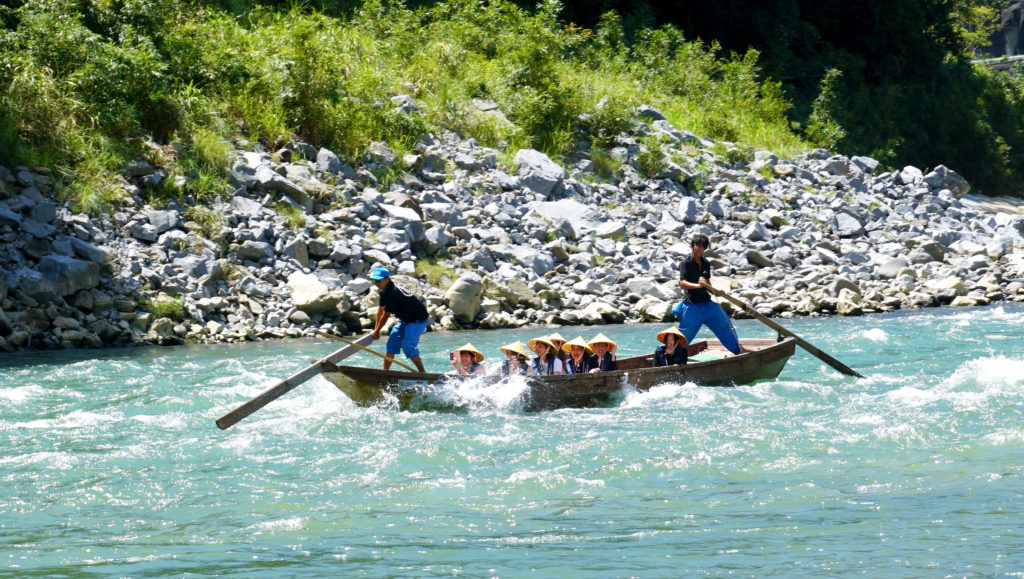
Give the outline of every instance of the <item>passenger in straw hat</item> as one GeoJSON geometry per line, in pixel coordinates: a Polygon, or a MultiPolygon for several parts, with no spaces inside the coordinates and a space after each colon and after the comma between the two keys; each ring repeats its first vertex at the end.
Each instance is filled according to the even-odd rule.
{"type": "Polygon", "coordinates": [[[555,347],[546,336],[529,340],[527,346],[537,354],[532,363],[534,371],[539,375],[561,375],[565,373],[563,361],[557,357],[555,347]]]}
{"type": "Polygon", "coordinates": [[[597,359],[593,354],[593,349],[579,336],[563,345],[562,350],[570,354],[566,361],[566,372],[569,374],[577,374],[586,373],[598,367],[597,359]]]}
{"type": "Polygon", "coordinates": [[[615,352],[618,346],[603,334],[600,333],[589,341],[589,345],[593,350],[598,361],[598,367],[590,371],[592,372],[603,371],[612,371],[617,370],[617,363],[615,359],[615,352]]]}
{"type": "Polygon", "coordinates": [[[654,367],[686,364],[688,358],[687,343],[687,339],[677,327],[671,327],[657,334],[657,340],[663,344],[656,349],[654,353],[654,367]]]}
{"type": "Polygon", "coordinates": [[[484,355],[469,342],[451,353],[451,362],[455,369],[447,374],[456,375],[486,375],[486,370],[481,363],[484,359],[484,355]]]}
{"type": "Polygon", "coordinates": [[[530,375],[534,374],[533,369],[529,361],[529,354],[521,341],[517,341],[502,347],[498,349],[508,357],[502,363],[500,370],[500,374],[505,376],[514,374],[525,375],[530,375]]]}
{"type": "Polygon", "coordinates": [[[567,358],[566,351],[562,348],[567,341],[560,335],[562,334],[556,332],[548,335],[547,337],[554,347],[556,356],[565,363],[567,358]]]}

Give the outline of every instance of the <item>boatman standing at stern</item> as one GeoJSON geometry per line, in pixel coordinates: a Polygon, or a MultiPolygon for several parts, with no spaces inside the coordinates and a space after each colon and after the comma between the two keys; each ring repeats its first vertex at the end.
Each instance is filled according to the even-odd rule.
{"type": "Polygon", "coordinates": [[[386,358],[383,364],[383,369],[388,371],[396,354],[401,350],[415,365],[420,372],[426,372],[419,354],[418,343],[421,335],[426,331],[429,319],[429,315],[425,306],[413,295],[391,281],[389,269],[378,267],[373,270],[370,277],[380,292],[380,298],[376,321],[372,336],[374,340],[379,339],[381,331],[392,313],[400,320],[392,330],[386,345],[386,358]]]}
{"type": "Polygon", "coordinates": [[[726,348],[734,354],[739,354],[741,350],[735,329],[729,317],[717,302],[712,301],[710,293],[700,284],[705,283],[710,287],[711,268],[709,263],[703,255],[704,251],[709,248],[710,242],[705,234],[695,234],[692,239],[692,255],[681,263],[679,284],[684,290],[684,299],[673,308],[672,312],[679,321],[679,329],[683,334],[687,343],[691,343],[702,325],[707,325],[726,348]]]}

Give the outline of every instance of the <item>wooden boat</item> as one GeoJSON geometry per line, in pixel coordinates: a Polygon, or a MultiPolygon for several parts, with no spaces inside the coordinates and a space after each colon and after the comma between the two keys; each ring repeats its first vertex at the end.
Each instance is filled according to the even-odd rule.
{"type": "MultiPolygon", "coordinates": [[[[792,338],[778,339],[748,339],[740,341],[746,351],[738,355],[730,355],[718,341],[700,341],[688,346],[690,362],[681,366],[653,367],[653,354],[619,359],[617,371],[589,374],[524,377],[528,386],[523,408],[530,411],[568,407],[582,407],[605,404],[630,388],[643,391],[657,385],[672,382],[684,383],[691,382],[706,386],[739,385],[776,378],[795,351],[796,341],[792,338]]],[[[471,379],[497,383],[505,378],[500,376],[462,377],[443,374],[396,371],[324,363],[321,367],[324,376],[360,406],[368,406],[395,398],[400,408],[408,408],[415,399],[429,396],[439,383],[471,379]]]]}

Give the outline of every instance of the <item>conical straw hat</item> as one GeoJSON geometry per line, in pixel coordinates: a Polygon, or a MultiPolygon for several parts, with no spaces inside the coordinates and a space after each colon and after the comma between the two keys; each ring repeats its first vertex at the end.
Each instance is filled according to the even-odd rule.
{"type": "Polygon", "coordinates": [[[526,358],[529,358],[531,355],[524,346],[521,341],[517,341],[502,347],[498,349],[505,354],[513,353],[526,358]]]}
{"type": "Polygon", "coordinates": [[[571,346],[581,346],[584,350],[590,354],[593,354],[593,350],[590,345],[585,342],[582,337],[578,336],[563,345],[561,349],[567,353],[571,353],[571,346]]]}
{"type": "Polygon", "coordinates": [[[478,350],[470,343],[468,343],[456,349],[453,353],[466,352],[470,352],[474,354],[477,363],[484,361],[484,355],[478,350]]]}
{"type": "Polygon", "coordinates": [[[605,336],[603,333],[600,333],[596,336],[590,340],[589,344],[593,349],[593,345],[599,343],[605,343],[609,345],[610,351],[614,353],[617,348],[617,344],[605,336]]]}
{"type": "Polygon", "coordinates": [[[555,345],[556,349],[560,347],[566,343],[566,340],[560,335],[562,334],[555,332],[557,333],[552,333],[547,336],[548,340],[552,342],[555,345]]]}
{"type": "Polygon", "coordinates": [[[666,336],[669,334],[675,335],[677,338],[677,345],[686,345],[688,342],[684,335],[682,333],[677,327],[673,326],[657,334],[658,341],[664,344],[666,341],[666,336]]]}
{"type": "Polygon", "coordinates": [[[532,339],[527,342],[527,347],[532,350],[536,343],[541,343],[546,344],[549,348],[553,350],[557,350],[557,349],[547,336],[532,339]]]}

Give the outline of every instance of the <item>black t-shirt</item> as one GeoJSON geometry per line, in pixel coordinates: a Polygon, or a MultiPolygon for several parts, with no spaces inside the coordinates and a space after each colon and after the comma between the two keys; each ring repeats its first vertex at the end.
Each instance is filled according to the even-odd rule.
{"type": "Polygon", "coordinates": [[[416,297],[406,290],[398,286],[392,280],[381,293],[380,305],[387,312],[395,316],[402,322],[410,323],[426,321],[429,316],[426,308],[416,297]]]}
{"type": "MultiPolygon", "coordinates": [[[[711,271],[710,264],[706,257],[702,257],[700,265],[695,261],[692,255],[684,260],[680,267],[680,279],[692,283],[699,283],[700,277],[711,279],[711,271]]],[[[684,301],[688,303],[705,303],[711,301],[711,297],[708,291],[702,287],[698,289],[684,289],[684,301]]]]}

